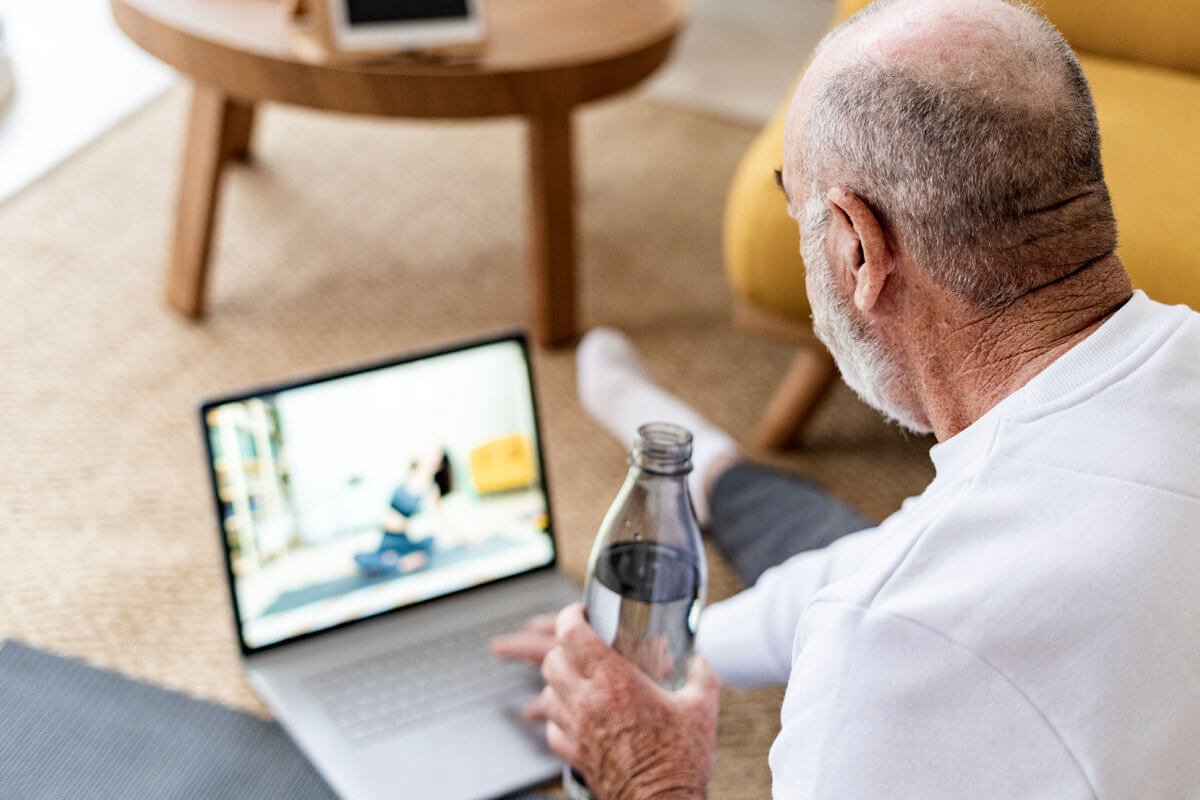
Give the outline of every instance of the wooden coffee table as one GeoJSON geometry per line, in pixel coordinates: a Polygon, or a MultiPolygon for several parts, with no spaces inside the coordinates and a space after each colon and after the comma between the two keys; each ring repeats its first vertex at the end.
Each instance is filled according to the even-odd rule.
{"type": "Polygon", "coordinates": [[[223,165],[229,158],[247,158],[256,102],[271,101],[351,113],[418,118],[465,118],[522,115],[528,120],[528,207],[534,338],[543,345],[562,342],[575,335],[575,206],[571,113],[576,105],[627,89],[651,74],[665,59],[686,17],[688,0],[486,0],[490,35],[486,52],[469,64],[440,64],[403,57],[356,66],[305,63],[291,51],[282,3],[271,0],[110,0],[118,26],[140,47],[191,77],[195,82],[166,287],[167,302],[180,313],[193,318],[203,314],[214,219],[223,165]]]}

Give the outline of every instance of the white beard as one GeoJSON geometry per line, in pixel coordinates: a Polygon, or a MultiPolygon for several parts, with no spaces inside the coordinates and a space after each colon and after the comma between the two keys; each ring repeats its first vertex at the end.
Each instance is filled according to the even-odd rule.
{"type": "Polygon", "coordinates": [[[900,360],[887,351],[880,339],[857,314],[847,297],[839,296],[833,284],[832,270],[825,255],[825,234],[830,211],[819,194],[806,203],[801,235],[801,252],[807,272],[815,334],[831,353],[845,382],[865,403],[904,428],[919,433],[928,433],[931,429],[927,422],[900,402],[895,396],[903,373],[900,360]]]}

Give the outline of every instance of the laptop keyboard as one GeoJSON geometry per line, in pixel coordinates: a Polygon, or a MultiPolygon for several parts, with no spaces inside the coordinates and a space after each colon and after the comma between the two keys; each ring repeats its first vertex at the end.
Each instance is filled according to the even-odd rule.
{"type": "Polygon", "coordinates": [[[309,676],[305,683],[346,736],[355,744],[411,725],[492,705],[497,698],[537,686],[541,680],[536,670],[524,662],[500,661],[489,652],[488,643],[492,637],[519,629],[538,608],[483,623],[440,639],[379,654],[309,676]]]}

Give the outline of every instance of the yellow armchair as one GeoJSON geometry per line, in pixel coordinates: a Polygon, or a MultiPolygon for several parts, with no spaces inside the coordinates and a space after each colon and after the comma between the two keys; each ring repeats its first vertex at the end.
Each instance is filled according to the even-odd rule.
{"type": "MultiPolygon", "coordinates": [[[[1157,300],[1200,308],[1200,3],[1191,0],[1043,0],[1037,3],[1076,49],[1093,89],[1102,138],[1102,156],[1118,225],[1120,254],[1136,285],[1157,300]]],[[[757,438],[764,447],[783,447],[795,438],[837,374],[830,356],[812,335],[796,226],[786,215],[786,204],[772,177],[782,160],[782,128],[790,96],[753,142],[737,170],[727,198],[723,239],[726,272],[735,294],[734,322],[742,329],[795,344],[799,353],[759,423],[757,438]]],[[[835,25],[869,3],[864,0],[838,0],[835,25]]]]}

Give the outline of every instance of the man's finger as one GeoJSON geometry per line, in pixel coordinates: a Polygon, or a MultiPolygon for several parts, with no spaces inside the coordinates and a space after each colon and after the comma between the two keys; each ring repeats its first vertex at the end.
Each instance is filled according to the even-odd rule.
{"type": "Polygon", "coordinates": [[[544,632],[524,630],[518,633],[497,637],[490,642],[490,649],[493,654],[501,658],[526,661],[534,665],[540,665],[546,654],[555,644],[553,632],[544,632]]]}
{"type": "Polygon", "coordinates": [[[502,658],[522,660],[539,665],[547,652],[554,645],[556,614],[541,614],[529,618],[520,631],[496,637],[489,642],[492,653],[502,658]]]}
{"type": "Polygon", "coordinates": [[[537,711],[541,714],[541,718],[553,723],[561,730],[573,738],[578,734],[578,726],[576,718],[571,714],[569,709],[557,692],[550,686],[546,686],[536,698],[537,702],[537,711]]]}
{"type": "Polygon", "coordinates": [[[588,668],[598,660],[614,654],[612,650],[587,623],[583,603],[575,603],[563,609],[559,614],[556,621],[556,637],[571,662],[585,674],[588,674],[588,668]]]}
{"type": "Polygon", "coordinates": [[[575,695],[583,681],[583,677],[576,670],[561,646],[556,646],[547,655],[542,664],[542,675],[547,684],[552,687],[562,697],[568,699],[575,695]]]}
{"type": "Polygon", "coordinates": [[[698,653],[692,657],[685,685],[680,689],[681,693],[705,696],[719,692],[722,682],[715,671],[703,656],[698,653]]]}
{"type": "Polygon", "coordinates": [[[578,744],[561,729],[558,725],[551,721],[547,723],[547,744],[554,753],[569,764],[577,763],[579,754],[578,744]]]}
{"type": "Polygon", "coordinates": [[[581,602],[575,602],[563,608],[557,615],[555,621],[555,630],[557,635],[561,635],[565,629],[570,628],[577,625],[581,622],[586,625],[586,613],[584,604],[581,602]]]}
{"type": "Polygon", "coordinates": [[[523,719],[530,722],[536,722],[544,720],[548,717],[545,712],[542,693],[538,693],[529,699],[522,707],[520,712],[523,719]]]}

